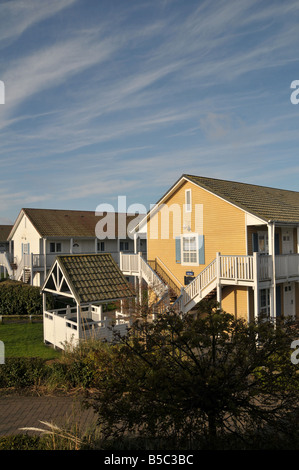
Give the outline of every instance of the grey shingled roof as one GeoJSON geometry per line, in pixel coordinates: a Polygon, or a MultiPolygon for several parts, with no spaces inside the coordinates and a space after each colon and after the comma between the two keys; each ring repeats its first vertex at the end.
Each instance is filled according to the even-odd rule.
{"type": "Polygon", "coordinates": [[[271,220],[279,222],[299,223],[299,192],[243,183],[211,178],[185,174],[184,177],[201,187],[205,189],[248,212],[262,219],[266,222],[271,220]]]}
{"type": "Polygon", "coordinates": [[[102,254],[63,255],[57,256],[58,263],[67,281],[73,292],[78,303],[102,302],[133,297],[134,293],[130,285],[113,259],[111,254],[102,254]]]}

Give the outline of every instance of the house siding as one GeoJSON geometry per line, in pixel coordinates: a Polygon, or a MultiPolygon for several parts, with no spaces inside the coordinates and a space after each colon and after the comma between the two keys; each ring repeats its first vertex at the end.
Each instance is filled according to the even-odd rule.
{"type": "Polygon", "coordinates": [[[162,208],[160,212],[152,217],[148,224],[148,259],[153,260],[158,257],[168,268],[180,282],[184,286],[184,278],[186,271],[191,270],[194,272],[194,276],[198,275],[216,256],[217,251],[227,255],[246,255],[246,244],[245,213],[227,202],[189,182],[185,182],[166,202],[168,208],[162,208]],[[198,227],[194,227],[196,222],[200,226],[202,221],[205,248],[205,264],[197,266],[192,265],[188,266],[176,263],[175,254],[175,236],[189,233],[183,225],[190,225],[191,232],[198,233],[198,227]],[[174,212],[174,216],[169,209],[170,216],[169,221],[169,239],[163,239],[161,235],[161,231],[163,220],[168,217],[168,209],[176,205],[181,208],[181,214],[174,212]],[[185,193],[186,189],[192,189],[192,213],[187,213],[182,210],[185,203],[185,193]],[[195,205],[203,205],[203,220],[199,221],[195,216],[195,205]],[[152,235],[157,233],[158,237],[153,239],[152,235]],[[157,232],[154,231],[158,227],[157,232]]]}
{"type": "Polygon", "coordinates": [[[235,286],[224,286],[222,290],[222,309],[226,312],[235,316],[235,318],[240,319],[248,320],[248,291],[247,287],[240,287],[236,288],[235,286]]]}
{"type": "MultiPolygon", "coordinates": [[[[175,283],[179,286],[179,281],[183,286],[186,272],[192,271],[195,277],[211,262],[215,259],[217,251],[224,255],[247,255],[247,237],[244,211],[232,205],[220,198],[189,182],[185,182],[164,204],[168,207],[163,207],[160,212],[153,216],[148,223],[148,260],[160,259],[169,270],[175,283]],[[186,265],[176,262],[176,249],[175,236],[190,233],[185,229],[189,224],[191,233],[197,233],[201,230],[204,237],[204,264],[196,265],[186,265]],[[191,188],[192,200],[192,211],[186,213],[183,209],[185,202],[185,192],[191,188]],[[196,205],[202,205],[202,220],[198,219],[195,209],[196,205]],[[169,236],[166,240],[162,238],[166,235],[165,222],[168,218],[169,213],[169,236]],[[171,212],[171,208],[175,209],[179,206],[180,210],[171,212]]],[[[248,319],[248,292],[246,287],[224,286],[222,298],[224,310],[235,315],[236,317],[248,319]]]]}
{"type": "Polygon", "coordinates": [[[40,235],[26,215],[23,215],[17,228],[12,238],[14,245],[14,256],[17,260],[17,262],[20,262],[22,255],[22,244],[29,243],[30,245],[30,253],[39,253],[40,245],[40,235]]]}

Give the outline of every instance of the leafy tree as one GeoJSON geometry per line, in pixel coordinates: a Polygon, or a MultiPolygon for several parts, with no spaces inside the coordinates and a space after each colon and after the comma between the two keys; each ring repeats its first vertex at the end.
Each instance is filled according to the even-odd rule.
{"type": "Polygon", "coordinates": [[[203,442],[211,449],[222,436],[242,439],[261,430],[275,433],[279,429],[286,433],[286,423],[290,422],[289,416],[297,410],[299,385],[298,380],[298,367],[291,362],[291,343],[296,335],[296,330],[290,328],[286,323],[256,322],[250,324],[220,310],[216,303],[205,303],[201,314],[197,316],[188,315],[182,316],[174,312],[161,315],[152,322],[147,317],[135,322],[127,337],[118,344],[98,349],[95,358],[97,366],[96,383],[97,392],[92,401],[92,405],[98,414],[98,421],[107,436],[120,438],[127,433],[170,442],[174,445],[193,446],[203,442]]]}

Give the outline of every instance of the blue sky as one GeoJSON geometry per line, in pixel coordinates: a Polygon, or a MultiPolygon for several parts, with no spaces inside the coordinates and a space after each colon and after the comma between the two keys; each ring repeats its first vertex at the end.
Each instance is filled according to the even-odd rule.
{"type": "Polygon", "coordinates": [[[128,205],[135,203],[141,204],[148,210],[183,173],[220,178],[289,189],[298,191],[299,106],[291,103],[291,82],[299,79],[299,1],[265,0],[186,1],[176,0],[50,0],[2,0],[0,4],[0,79],[5,84],[5,104],[0,104],[0,223],[13,223],[22,207],[95,210],[99,204],[110,203],[117,209],[118,196],[126,196],[128,205]]]}

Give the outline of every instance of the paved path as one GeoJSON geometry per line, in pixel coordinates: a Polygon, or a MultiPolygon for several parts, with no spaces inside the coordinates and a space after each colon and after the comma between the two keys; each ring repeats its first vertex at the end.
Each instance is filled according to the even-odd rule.
{"type": "Polygon", "coordinates": [[[0,396],[0,436],[22,433],[20,427],[36,427],[45,429],[49,429],[40,423],[40,421],[46,421],[57,425],[70,426],[74,423],[79,423],[81,430],[90,428],[96,421],[96,416],[92,409],[83,409],[80,402],[79,398],[67,397],[63,397],[43,396],[39,397],[15,396],[0,396]]]}

